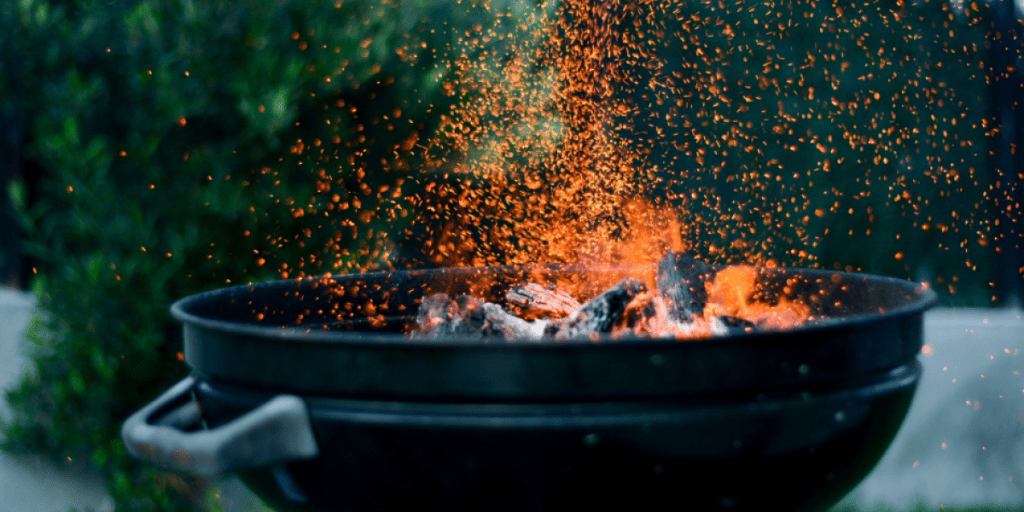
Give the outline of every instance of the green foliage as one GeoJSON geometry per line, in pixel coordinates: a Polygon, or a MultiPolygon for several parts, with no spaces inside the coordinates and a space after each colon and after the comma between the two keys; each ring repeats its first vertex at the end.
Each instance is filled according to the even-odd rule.
{"type": "MultiPolygon", "coordinates": [[[[429,129],[422,120],[430,105],[441,103],[432,57],[421,44],[431,36],[431,16],[445,13],[445,1],[420,0],[392,3],[249,0],[147,0],[109,3],[86,0],[21,0],[0,5],[0,113],[24,119],[25,157],[31,180],[14,183],[9,191],[25,235],[23,248],[37,263],[36,289],[40,312],[29,331],[32,365],[18,386],[7,394],[13,415],[5,425],[6,450],[43,451],[57,460],[88,464],[101,471],[119,510],[192,510],[203,507],[202,481],[156,471],[131,460],[119,438],[119,426],[127,416],[188,371],[180,360],[181,334],[167,312],[172,300],[214,287],[273,278],[288,265],[300,268],[337,231],[329,228],[373,209],[374,197],[328,221],[313,219],[315,193],[333,182],[357,186],[366,162],[377,162],[405,140],[429,129]],[[401,108],[402,122],[379,123],[381,112],[396,115],[401,108]]],[[[381,256],[367,250],[351,258],[363,264],[381,256]]],[[[356,249],[377,242],[353,239],[341,243],[356,249]]],[[[386,175],[363,179],[372,187],[389,181],[386,175]]]]}

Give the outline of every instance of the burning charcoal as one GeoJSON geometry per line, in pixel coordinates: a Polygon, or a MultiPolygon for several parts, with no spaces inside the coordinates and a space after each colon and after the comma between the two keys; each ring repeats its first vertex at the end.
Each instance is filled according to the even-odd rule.
{"type": "Polygon", "coordinates": [[[657,314],[656,307],[652,295],[648,293],[641,293],[635,297],[633,301],[628,304],[623,314],[616,324],[616,328],[620,328],[630,331],[635,334],[649,335],[649,323],[657,314]]]}
{"type": "Polygon", "coordinates": [[[535,283],[523,283],[509,289],[506,295],[506,299],[510,304],[521,307],[527,310],[533,310],[563,317],[568,316],[581,307],[580,303],[564,291],[535,283]]]}
{"type": "Polygon", "coordinates": [[[681,323],[690,323],[693,315],[701,315],[707,299],[704,282],[714,277],[714,271],[711,266],[704,262],[692,258],[685,254],[678,254],[671,251],[659,262],[656,281],[658,293],[665,303],[671,319],[681,323]]]}
{"type": "Polygon", "coordinates": [[[756,327],[754,323],[744,319],[730,315],[724,315],[711,317],[712,325],[716,334],[726,335],[735,334],[753,331],[756,327]]]}
{"type": "Polygon", "coordinates": [[[451,333],[456,334],[471,334],[480,333],[484,328],[486,319],[485,306],[486,303],[474,297],[466,295],[459,295],[454,301],[456,309],[451,327],[451,333]]]}
{"type": "Polygon", "coordinates": [[[560,319],[548,321],[545,324],[541,334],[545,338],[550,338],[563,339],[568,337],[568,334],[564,333],[567,326],[567,319],[560,319]],[[560,337],[559,333],[563,333],[560,337]]]}
{"type": "MultiPolygon", "coordinates": [[[[482,339],[486,337],[501,337],[508,340],[537,342],[586,338],[599,334],[610,333],[617,336],[696,338],[712,335],[727,336],[800,324],[807,314],[791,308],[743,318],[728,314],[729,297],[720,298],[720,291],[713,291],[716,302],[709,303],[705,284],[715,279],[716,271],[707,263],[671,251],[660,261],[657,273],[657,293],[649,292],[643,281],[627,277],[582,305],[566,293],[550,286],[534,283],[521,283],[508,289],[506,300],[513,310],[466,295],[452,298],[444,293],[424,297],[417,316],[417,327],[412,338],[428,339],[454,335],[466,339],[482,339]],[[524,313],[529,316],[521,317],[516,313],[524,313]]],[[[745,269],[725,269],[716,274],[727,283],[738,272],[752,283],[756,275],[745,269]]]]}
{"type": "Polygon", "coordinates": [[[508,339],[539,340],[543,338],[547,322],[543,320],[529,322],[507,312],[499,305],[482,301],[472,296],[462,295],[452,299],[446,294],[441,293],[424,297],[417,316],[417,328],[409,335],[415,339],[434,339],[449,335],[458,335],[479,338],[486,336],[500,336],[508,339]]]}
{"type": "Polygon", "coordinates": [[[416,320],[417,328],[411,333],[411,337],[416,338],[428,338],[435,337],[445,331],[445,326],[450,320],[447,315],[448,306],[450,299],[447,294],[439,293],[428,296],[424,296],[421,304],[419,308],[416,320]]]}
{"type": "Polygon", "coordinates": [[[447,334],[481,334],[486,326],[486,320],[485,303],[474,297],[466,295],[460,295],[453,300],[446,294],[440,293],[423,298],[417,317],[417,329],[413,333],[413,337],[420,338],[433,338],[447,334]]]}
{"type": "Polygon", "coordinates": [[[632,278],[625,278],[617,284],[584,304],[569,317],[563,321],[564,326],[556,332],[555,337],[560,338],[574,338],[588,335],[592,333],[608,333],[623,314],[631,301],[639,294],[648,290],[641,280],[632,278]]]}
{"type": "Polygon", "coordinates": [[[502,336],[507,339],[520,339],[530,341],[541,341],[547,322],[543,320],[529,322],[505,311],[501,306],[491,303],[482,303],[486,316],[486,324],[483,330],[484,335],[502,336]]]}

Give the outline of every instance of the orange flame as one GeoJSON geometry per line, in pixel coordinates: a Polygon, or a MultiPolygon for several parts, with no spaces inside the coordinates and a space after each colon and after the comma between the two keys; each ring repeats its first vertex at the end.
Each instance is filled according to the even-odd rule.
{"type": "Polygon", "coordinates": [[[798,326],[806,322],[811,310],[807,305],[794,302],[781,297],[775,305],[760,301],[755,298],[758,292],[757,281],[758,273],[757,268],[745,266],[731,266],[717,272],[713,281],[705,284],[708,302],[704,312],[705,318],[725,314],[732,315],[755,323],[766,329],[779,330],[798,326]]]}

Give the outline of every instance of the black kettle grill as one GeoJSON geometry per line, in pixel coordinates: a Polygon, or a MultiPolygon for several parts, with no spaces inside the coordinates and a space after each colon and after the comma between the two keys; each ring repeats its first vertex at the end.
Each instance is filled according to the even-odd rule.
{"type": "Polygon", "coordinates": [[[172,305],[172,314],[184,324],[185,360],[194,373],[132,416],[123,426],[122,436],[131,454],[166,469],[204,475],[234,473],[277,510],[633,510],[642,509],[716,510],[822,510],[835,503],[865,476],[884,453],[908,410],[921,369],[916,357],[922,346],[922,312],[937,301],[934,291],[914,283],[871,275],[804,269],[759,268],[762,289],[811,306],[815,321],[791,330],[754,332],[696,341],[603,338],[550,343],[446,338],[435,341],[409,340],[406,335],[423,295],[436,292],[469,293],[499,303],[508,287],[522,281],[608,281],[630,269],[588,270],[567,266],[438,269],[374,273],[281,281],[227,288],[185,298],[172,305]]]}

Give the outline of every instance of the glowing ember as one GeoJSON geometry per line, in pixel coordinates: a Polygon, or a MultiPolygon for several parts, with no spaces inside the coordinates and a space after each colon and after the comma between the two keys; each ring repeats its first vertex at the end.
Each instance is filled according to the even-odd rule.
{"type": "Polygon", "coordinates": [[[581,304],[563,290],[534,283],[523,283],[508,290],[504,301],[511,307],[483,301],[471,295],[461,295],[453,298],[443,293],[424,296],[419,310],[416,329],[410,335],[416,339],[433,339],[451,335],[480,339],[493,336],[519,341],[587,339],[634,337],[690,339],[798,327],[809,319],[810,307],[782,298],[768,304],[766,294],[759,290],[757,269],[749,267],[727,267],[717,271],[700,261],[670,252],[658,266],[656,290],[651,291],[643,281],[628,277],[581,304]]]}
{"type": "MultiPolygon", "coordinates": [[[[979,227],[972,208],[947,210],[948,218],[921,215],[922,206],[951,203],[951,193],[986,195],[971,161],[979,161],[984,140],[981,99],[955,96],[976,90],[986,74],[977,71],[983,49],[918,42],[954,20],[945,3],[913,6],[872,2],[829,9],[812,2],[776,1],[762,3],[654,0],[645,2],[568,0],[527,9],[459,42],[444,86],[457,99],[426,154],[437,173],[425,194],[412,199],[420,212],[417,222],[431,230],[425,241],[432,263],[444,265],[489,265],[555,262],[646,263],[662,251],[615,253],[657,222],[667,246],[718,263],[819,265],[822,259],[840,269],[842,256],[827,249],[884,237],[906,240],[901,224],[924,230],[910,238],[937,245],[942,252],[988,242],[992,226],[979,227]],[[976,85],[950,88],[952,80],[976,85]],[[506,43],[485,45],[486,36],[506,43]],[[866,208],[859,201],[874,197],[866,208]]],[[[981,18],[969,12],[959,21],[971,26],[981,18]]],[[[862,257],[844,269],[858,270],[862,257]]]]}
{"type": "MultiPolygon", "coordinates": [[[[460,2],[449,19],[426,20],[422,32],[449,32],[448,46],[426,47],[412,34],[394,53],[411,68],[426,67],[448,100],[425,106],[416,96],[385,108],[334,98],[324,104],[323,137],[296,142],[284,165],[304,165],[318,174],[315,197],[280,199],[309,230],[266,236],[268,248],[252,259],[287,276],[395,268],[394,254],[410,255],[402,266],[475,266],[538,263],[651,263],[669,248],[718,264],[789,265],[872,271],[930,281],[944,293],[995,286],[995,273],[982,263],[1020,244],[1020,170],[994,168],[989,150],[1001,131],[986,96],[989,84],[1020,70],[988,67],[989,5],[983,2],[876,0],[839,5],[810,0],[735,1],[695,0],[512,2],[469,2],[460,2]],[[314,254],[287,267],[275,258],[274,249],[286,244],[309,244],[314,254]],[[368,151],[375,133],[402,132],[403,142],[383,153],[368,151]],[[885,257],[847,248],[885,246],[885,257]],[[456,28],[461,18],[480,21],[456,28]],[[424,119],[441,117],[438,129],[424,119]]],[[[338,66],[321,70],[339,87],[351,63],[339,56],[338,66]]],[[[311,52],[336,46],[318,34],[299,37],[311,52]]],[[[380,90],[411,77],[380,75],[380,90]]],[[[266,167],[248,178],[274,180],[277,171],[266,167]]],[[[266,213],[253,211],[253,225],[266,213]]]]}

